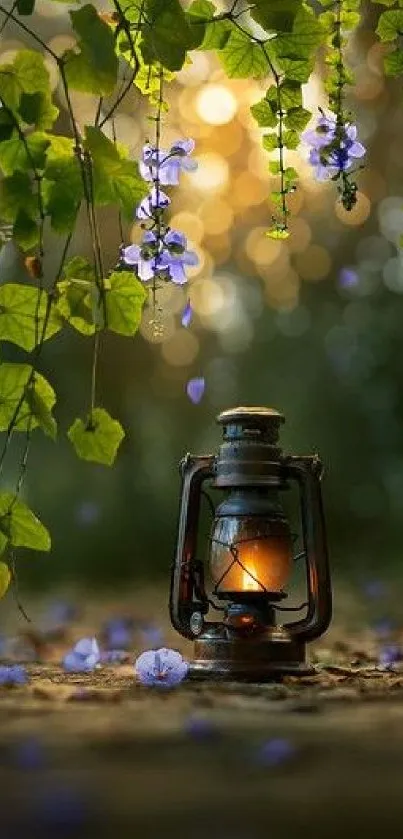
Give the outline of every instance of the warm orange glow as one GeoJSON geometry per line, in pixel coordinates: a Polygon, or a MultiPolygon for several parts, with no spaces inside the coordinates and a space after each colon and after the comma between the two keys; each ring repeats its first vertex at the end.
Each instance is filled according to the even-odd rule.
{"type": "Polygon", "coordinates": [[[234,554],[224,546],[215,546],[212,551],[211,564],[212,577],[215,583],[219,583],[218,590],[232,592],[263,592],[264,590],[272,592],[281,592],[286,585],[291,574],[292,564],[290,546],[286,539],[278,537],[267,537],[269,538],[248,541],[234,546],[239,561],[234,562],[234,554]]]}
{"type": "Polygon", "coordinates": [[[245,591],[258,591],[261,587],[259,584],[257,576],[257,571],[253,563],[248,563],[248,567],[247,570],[243,570],[242,577],[242,589],[245,591]]]}

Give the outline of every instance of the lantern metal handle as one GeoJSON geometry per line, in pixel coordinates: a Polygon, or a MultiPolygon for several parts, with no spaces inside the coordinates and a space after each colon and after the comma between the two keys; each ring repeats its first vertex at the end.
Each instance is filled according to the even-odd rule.
{"type": "MultiPolygon", "coordinates": [[[[179,516],[177,546],[175,558],[172,566],[170,598],[169,608],[172,625],[182,636],[191,639],[195,639],[206,625],[203,621],[202,615],[207,613],[209,606],[207,600],[194,601],[195,571],[197,564],[195,558],[202,486],[205,481],[214,476],[215,455],[195,457],[188,454],[181,462],[182,486],[179,516]]],[[[209,627],[219,625],[208,622],[209,627]]]]}
{"type": "Polygon", "coordinates": [[[310,457],[289,457],[285,463],[285,473],[287,478],[295,480],[299,483],[304,550],[306,557],[307,583],[309,595],[307,615],[299,621],[284,625],[290,634],[304,642],[312,640],[322,635],[328,628],[332,615],[332,593],[325,524],[321,489],[322,465],[317,455],[310,457]]]}

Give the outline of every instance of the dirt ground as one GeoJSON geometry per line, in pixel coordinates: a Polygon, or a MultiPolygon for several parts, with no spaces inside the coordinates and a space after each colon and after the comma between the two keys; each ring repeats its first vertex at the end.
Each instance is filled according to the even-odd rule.
{"type": "MultiPolygon", "coordinates": [[[[193,650],[168,627],[164,593],[148,590],[129,600],[87,602],[82,615],[58,641],[50,641],[38,633],[42,603],[29,604],[33,621],[27,630],[11,602],[5,611],[3,630],[19,638],[20,657],[26,657],[30,638],[35,640],[36,660],[26,664],[30,679],[27,685],[15,689],[0,688],[0,780],[1,800],[0,839],[87,837],[202,839],[243,839],[360,836],[379,838],[381,831],[401,836],[403,812],[403,667],[399,662],[391,672],[378,668],[381,640],[370,627],[367,618],[345,591],[331,631],[311,652],[318,674],[299,680],[287,677],[281,684],[255,685],[186,683],[167,693],[135,684],[133,666],[136,655],[149,646],[135,633],[126,664],[105,666],[89,674],[66,674],[60,666],[62,656],[80,636],[96,635],[105,619],[121,613],[157,622],[163,631],[163,645],[180,649],[190,659],[193,650]]],[[[397,625],[389,642],[403,643],[403,626],[397,625]]]]}

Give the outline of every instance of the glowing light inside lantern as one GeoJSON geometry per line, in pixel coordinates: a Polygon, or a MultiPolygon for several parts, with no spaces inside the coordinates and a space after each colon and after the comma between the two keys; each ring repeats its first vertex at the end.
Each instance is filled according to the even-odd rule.
{"type": "Polygon", "coordinates": [[[249,562],[246,567],[243,571],[242,588],[245,591],[256,591],[261,590],[261,586],[259,584],[257,580],[257,571],[254,565],[249,562]]]}

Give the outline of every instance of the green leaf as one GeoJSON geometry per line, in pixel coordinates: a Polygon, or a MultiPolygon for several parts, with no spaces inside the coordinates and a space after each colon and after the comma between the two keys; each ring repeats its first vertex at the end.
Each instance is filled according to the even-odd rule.
{"type": "Polygon", "coordinates": [[[279,162],[277,161],[270,161],[269,164],[269,169],[270,173],[276,175],[280,174],[281,170],[281,166],[279,162]]]}
{"type": "Polygon", "coordinates": [[[37,221],[23,209],[20,209],[17,214],[13,230],[13,237],[24,251],[29,250],[36,246],[39,241],[39,227],[37,221]]]}
{"type": "Polygon", "coordinates": [[[138,55],[139,68],[134,81],[135,86],[145,95],[149,97],[150,103],[159,106],[159,100],[160,80],[161,76],[164,83],[171,83],[175,78],[176,74],[169,71],[165,68],[161,69],[161,65],[146,65],[143,60],[140,52],[138,55]]]}
{"type": "Polygon", "coordinates": [[[230,37],[223,50],[219,51],[219,57],[229,78],[250,78],[259,79],[268,75],[269,70],[267,60],[260,46],[252,41],[248,35],[235,29],[231,34],[230,37]]]}
{"type": "Polygon", "coordinates": [[[79,286],[68,281],[62,281],[57,284],[59,295],[57,303],[57,309],[67,322],[79,332],[84,335],[92,335],[95,331],[91,300],[91,286],[79,286]]]}
{"type": "MultiPolygon", "coordinates": [[[[0,339],[11,342],[31,353],[42,337],[49,300],[47,293],[31,286],[19,284],[7,283],[0,286],[0,339]]],[[[47,340],[59,332],[62,327],[62,319],[53,305],[51,305],[45,333],[43,340],[47,340]]]]}
{"type": "Polygon", "coordinates": [[[298,107],[289,109],[285,118],[285,124],[287,128],[296,130],[301,131],[305,128],[310,119],[312,115],[311,112],[302,107],[298,107]]]}
{"type": "Polygon", "coordinates": [[[41,53],[30,50],[21,50],[17,54],[12,64],[0,64],[0,96],[6,106],[15,113],[18,109],[21,94],[41,94],[47,102],[51,97],[49,73],[41,53]]]}
{"type": "Polygon", "coordinates": [[[251,112],[260,127],[270,127],[274,128],[278,124],[277,105],[269,100],[266,97],[250,107],[251,112]]]}
{"type": "Polygon", "coordinates": [[[288,238],[290,234],[288,229],[286,229],[279,227],[271,227],[266,233],[266,237],[276,240],[284,240],[288,238]]]}
{"type": "Polygon", "coordinates": [[[135,278],[132,272],[113,272],[108,279],[111,287],[106,291],[107,323],[109,329],[119,334],[129,336],[133,336],[137,331],[141,322],[142,310],[144,303],[147,298],[147,294],[141,282],[135,278]]]}
{"type": "Polygon", "coordinates": [[[54,390],[44,377],[37,372],[33,373],[31,365],[5,362],[0,364],[0,431],[7,431],[15,416],[15,429],[19,431],[25,431],[29,428],[41,427],[48,434],[54,438],[56,425],[51,413],[56,400],[54,390]],[[41,410],[36,410],[39,403],[41,410]],[[33,393],[37,397],[36,402],[33,393]]]}
{"type": "MultiPolygon", "coordinates": [[[[208,0],[194,0],[187,10],[188,20],[193,17],[197,21],[206,23],[203,25],[193,23],[193,31],[199,25],[204,37],[197,48],[201,50],[219,50],[224,48],[231,34],[231,23],[227,20],[212,21],[216,11],[216,7],[208,0]]],[[[191,19],[190,24],[192,25],[191,19]]]]}
{"type": "Polygon", "coordinates": [[[48,531],[26,504],[10,492],[2,492],[0,495],[0,533],[15,547],[25,547],[42,551],[49,551],[51,547],[51,539],[48,531]]]}
{"type": "Polygon", "coordinates": [[[284,146],[288,149],[293,150],[297,149],[300,143],[300,139],[299,135],[296,131],[292,130],[288,130],[283,133],[282,138],[284,146]]]}
{"type": "MultiPolygon", "coordinates": [[[[11,573],[8,565],[4,562],[0,562],[0,600],[4,597],[8,590],[11,580],[11,573]]],[[[1,541],[1,533],[0,535],[0,543],[1,541]]]]}
{"type": "Polygon", "coordinates": [[[393,41],[403,34],[403,10],[392,10],[390,11],[386,11],[381,14],[376,31],[381,41],[386,42],[393,41]]]}
{"type": "Polygon", "coordinates": [[[34,93],[41,92],[45,94],[49,92],[49,73],[44,62],[43,55],[39,52],[31,50],[20,50],[14,59],[13,68],[22,89],[26,93],[34,93]]]}
{"type": "MultiPolygon", "coordinates": [[[[3,108],[0,112],[0,144],[5,140],[9,140],[12,135],[15,127],[15,123],[11,114],[7,113],[3,108]]],[[[0,83],[1,81],[1,75],[0,77],[0,83]]]]}
{"type": "MultiPolygon", "coordinates": [[[[269,53],[274,61],[276,61],[281,70],[287,77],[287,81],[297,81],[301,83],[307,83],[313,70],[315,61],[314,55],[309,59],[304,58],[302,59],[289,57],[279,56],[275,53],[274,46],[268,48],[269,53]]],[[[274,45],[275,41],[271,43],[274,45]]]]}
{"type": "Polygon", "coordinates": [[[146,64],[152,64],[158,62],[171,71],[177,71],[181,69],[185,61],[187,50],[194,46],[194,36],[193,27],[189,24],[188,19],[178,0],[145,0],[144,11],[145,21],[142,28],[142,34],[141,51],[146,64]]]}
{"type": "Polygon", "coordinates": [[[277,134],[272,132],[263,136],[262,141],[263,148],[267,151],[271,151],[275,150],[278,146],[279,139],[277,134]]]}
{"type": "Polygon", "coordinates": [[[284,171],[284,179],[287,186],[289,186],[293,184],[297,179],[298,181],[298,173],[295,168],[291,167],[286,167],[284,171]]]}
{"type": "Polygon", "coordinates": [[[276,38],[270,41],[268,46],[278,58],[287,58],[294,60],[309,59],[312,63],[315,58],[316,49],[322,41],[324,34],[323,29],[319,21],[308,7],[301,5],[299,11],[295,17],[292,32],[283,33],[279,33],[276,38]]]}
{"type": "Polygon", "coordinates": [[[86,259],[79,257],[74,257],[65,267],[64,275],[65,279],[57,284],[58,294],[57,309],[70,325],[82,334],[91,336],[95,331],[92,308],[91,290],[95,282],[95,275],[92,267],[86,259]]]}
{"type": "Polygon", "coordinates": [[[111,418],[107,411],[101,408],[95,408],[85,422],[80,419],[76,419],[68,431],[68,436],[80,458],[105,465],[113,465],[119,446],[125,435],[123,428],[119,422],[111,418]]]}
{"type": "Polygon", "coordinates": [[[13,112],[17,110],[21,93],[21,85],[19,80],[16,75],[14,67],[12,64],[0,64],[0,96],[6,106],[12,110],[13,112]]]}
{"type": "Polygon", "coordinates": [[[47,135],[50,143],[46,153],[46,160],[42,185],[42,190],[46,214],[50,216],[52,228],[59,233],[64,233],[69,231],[73,228],[83,196],[83,187],[79,164],[73,149],[73,141],[66,137],[59,137],[55,135],[47,135]]]}
{"type": "Polygon", "coordinates": [[[48,129],[52,127],[59,114],[58,108],[54,106],[50,95],[42,93],[23,93],[21,97],[19,108],[19,114],[25,124],[33,125],[37,128],[44,129],[48,129]]]}
{"type": "Polygon", "coordinates": [[[73,29],[79,38],[77,46],[79,51],[69,50],[62,56],[65,63],[66,77],[70,87],[76,90],[106,96],[112,93],[117,82],[118,72],[118,59],[115,52],[114,32],[100,17],[95,7],[89,3],[79,10],[70,12],[73,29]]]}
{"type": "Polygon", "coordinates": [[[114,143],[105,136],[100,129],[90,126],[86,126],[85,133],[85,145],[91,154],[93,162],[94,195],[97,205],[118,204],[128,220],[132,220],[134,207],[147,195],[149,190],[147,185],[140,175],[137,162],[128,159],[126,150],[121,147],[117,148],[114,143]]]}
{"type": "Polygon", "coordinates": [[[296,81],[287,79],[280,84],[279,91],[282,109],[288,110],[294,108],[299,108],[302,104],[302,94],[301,85],[296,81]]]}
{"type": "Polygon", "coordinates": [[[384,56],[384,68],[386,76],[397,76],[403,73],[403,52],[398,49],[384,56]]]}
{"type": "Polygon", "coordinates": [[[76,256],[69,260],[64,267],[64,279],[75,281],[86,281],[86,283],[91,284],[95,281],[94,269],[88,260],[80,256],[76,256]]]}
{"type": "Polygon", "coordinates": [[[26,146],[21,140],[16,131],[10,139],[3,141],[0,145],[0,167],[6,177],[17,171],[25,172],[32,171],[34,166],[38,170],[44,169],[45,161],[45,153],[49,143],[47,136],[43,133],[39,132],[34,132],[26,137],[26,146]]]}
{"type": "Polygon", "coordinates": [[[17,219],[18,212],[24,208],[31,217],[35,217],[38,211],[38,196],[34,194],[31,180],[28,174],[17,171],[11,176],[7,178],[3,178],[0,184],[0,216],[4,221],[13,222],[17,219]]]}
{"type": "Polygon", "coordinates": [[[251,15],[262,27],[268,31],[281,32],[290,32],[292,31],[296,15],[301,6],[301,0],[268,0],[255,0],[251,15]]]}

